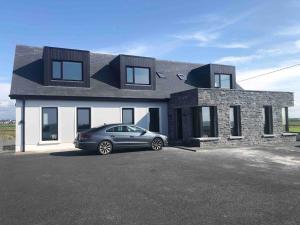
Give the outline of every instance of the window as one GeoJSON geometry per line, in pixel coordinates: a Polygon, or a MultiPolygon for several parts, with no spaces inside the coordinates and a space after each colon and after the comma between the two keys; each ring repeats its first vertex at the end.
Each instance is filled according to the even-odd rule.
{"type": "Polygon", "coordinates": [[[57,108],[53,107],[44,107],[46,108],[42,108],[42,141],[57,140],[58,140],[58,112],[57,108]]]}
{"type": "Polygon", "coordinates": [[[193,110],[193,136],[196,137],[216,137],[218,136],[217,127],[217,108],[214,106],[207,106],[203,107],[194,107],[193,110]]]}
{"type": "Polygon", "coordinates": [[[159,108],[149,108],[149,115],[150,119],[149,124],[149,130],[154,132],[158,132],[160,131],[159,114],[159,108]]]}
{"type": "Polygon", "coordinates": [[[111,128],[110,128],[105,131],[107,132],[128,132],[128,130],[127,126],[116,126],[111,128]]]}
{"type": "Polygon", "coordinates": [[[215,74],[215,88],[223,88],[230,89],[232,88],[231,83],[232,76],[227,74],[215,74]]]}
{"type": "Polygon", "coordinates": [[[126,83],[129,84],[137,84],[146,85],[150,85],[150,68],[134,67],[128,67],[130,66],[126,67],[126,83]]]}
{"type": "Polygon", "coordinates": [[[52,61],[52,79],[57,80],[66,80],[77,81],[81,81],[83,80],[82,69],[82,62],[64,61],[52,61]]]}
{"type": "Polygon", "coordinates": [[[77,132],[80,132],[91,128],[91,115],[90,108],[77,108],[77,132]]]}
{"type": "Polygon", "coordinates": [[[181,73],[177,74],[177,77],[181,80],[186,80],[186,76],[183,74],[179,74],[181,73]]]}
{"type": "Polygon", "coordinates": [[[272,106],[264,106],[263,114],[264,126],[264,133],[267,134],[273,134],[273,121],[272,110],[272,106]]]}
{"type": "Polygon", "coordinates": [[[125,124],[134,124],[134,109],[132,108],[123,108],[122,111],[122,123],[125,124]]]}
{"type": "Polygon", "coordinates": [[[283,109],[282,107],[282,124],[284,132],[289,132],[288,116],[288,107],[284,107],[283,109]]]}
{"type": "Polygon", "coordinates": [[[140,133],[144,132],[144,129],[141,128],[136,126],[127,126],[128,132],[140,133]]]}
{"type": "Polygon", "coordinates": [[[231,106],[230,109],[230,122],[231,136],[241,136],[241,121],[240,110],[240,106],[231,106]]]}
{"type": "Polygon", "coordinates": [[[181,108],[177,108],[176,111],[176,133],[177,139],[182,139],[183,137],[182,121],[182,110],[181,108]]]}

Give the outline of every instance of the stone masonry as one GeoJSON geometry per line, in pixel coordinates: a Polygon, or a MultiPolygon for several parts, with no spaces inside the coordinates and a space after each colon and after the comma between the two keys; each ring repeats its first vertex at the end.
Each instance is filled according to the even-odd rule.
{"type": "Polygon", "coordinates": [[[252,91],[227,89],[200,89],[194,89],[182,92],[172,94],[169,103],[169,113],[168,117],[169,129],[169,138],[171,143],[177,142],[176,137],[176,108],[182,108],[182,118],[183,140],[183,144],[195,144],[202,147],[211,146],[255,145],[256,144],[290,142],[296,140],[295,136],[285,133],[282,124],[282,107],[290,107],[294,105],[294,98],[293,93],[289,92],[252,91]],[[192,108],[196,106],[217,106],[218,130],[218,140],[204,141],[197,139],[193,139],[192,108]],[[243,138],[241,139],[230,139],[230,120],[229,113],[231,105],[240,105],[241,109],[241,131],[243,138]],[[273,131],[274,137],[264,137],[263,106],[268,106],[266,105],[272,106],[273,114],[273,131]]]}

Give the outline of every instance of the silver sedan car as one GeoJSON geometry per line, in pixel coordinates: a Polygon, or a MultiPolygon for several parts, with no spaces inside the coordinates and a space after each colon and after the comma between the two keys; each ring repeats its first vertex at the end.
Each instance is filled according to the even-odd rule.
{"type": "Polygon", "coordinates": [[[74,141],[75,147],[80,149],[97,151],[101,154],[105,155],[109,154],[114,150],[120,148],[151,148],[154,150],[161,150],[163,147],[168,145],[167,136],[149,131],[134,125],[118,124],[110,124],[97,127],[78,133],[76,138],[74,141]]]}

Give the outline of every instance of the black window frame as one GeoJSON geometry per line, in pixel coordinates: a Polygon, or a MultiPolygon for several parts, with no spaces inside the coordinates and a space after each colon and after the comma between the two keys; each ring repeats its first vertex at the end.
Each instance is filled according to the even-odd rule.
{"type": "Polygon", "coordinates": [[[227,89],[231,89],[233,88],[232,79],[233,79],[232,76],[233,78],[232,74],[220,73],[214,73],[214,88],[220,88],[227,89]],[[222,87],[221,77],[222,75],[226,75],[230,77],[230,88],[226,88],[222,87]],[[218,81],[218,86],[216,86],[216,76],[220,77],[218,78],[219,82],[218,81]]]}
{"type": "Polygon", "coordinates": [[[284,107],[281,109],[285,111],[285,118],[286,124],[285,125],[282,123],[284,130],[284,132],[289,132],[289,118],[288,107],[284,107]]]}
{"type": "Polygon", "coordinates": [[[125,71],[126,71],[125,84],[130,85],[136,85],[151,86],[151,69],[150,67],[134,66],[126,66],[125,71]],[[149,74],[149,82],[148,84],[138,83],[135,82],[135,69],[137,68],[144,69],[148,69],[149,73],[148,76],[149,74]],[[131,68],[133,73],[133,82],[127,82],[127,68],[131,68]]]}
{"type": "Polygon", "coordinates": [[[41,120],[42,118],[41,129],[42,127],[41,132],[41,137],[42,141],[58,141],[59,134],[58,129],[59,131],[58,126],[59,121],[58,116],[58,107],[42,107],[41,110],[41,115],[42,113],[41,118],[42,116],[41,120]],[[43,113],[44,109],[55,109],[56,111],[56,115],[57,123],[56,130],[57,138],[55,139],[44,139],[43,131],[44,123],[44,118],[43,113]]]}
{"type": "Polygon", "coordinates": [[[217,106],[205,105],[201,106],[192,107],[192,111],[193,129],[193,137],[195,137],[199,138],[204,137],[203,125],[203,121],[202,108],[207,107],[209,108],[210,112],[210,132],[207,137],[218,137],[218,117],[217,106]]]}
{"type": "Polygon", "coordinates": [[[84,79],[83,68],[84,70],[83,65],[83,61],[67,60],[57,60],[55,59],[51,61],[51,80],[58,81],[70,81],[74,82],[75,81],[82,82],[84,79]],[[63,68],[63,66],[64,62],[68,62],[79,63],[81,64],[81,79],[76,80],[72,79],[64,79],[63,68]],[[59,62],[60,64],[60,78],[54,78],[53,75],[53,62],[59,62]]]}
{"type": "Polygon", "coordinates": [[[134,108],[122,108],[122,120],[122,124],[129,125],[134,125],[135,123],[135,115],[134,117],[135,112],[134,108]],[[124,115],[123,114],[124,110],[131,110],[132,112],[132,123],[125,123],[123,122],[124,120],[124,115]]]}
{"type": "Polygon", "coordinates": [[[234,125],[235,126],[231,127],[231,119],[230,122],[230,130],[231,136],[242,136],[241,123],[241,106],[239,105],[234,105],[230,106],[230,115],[231,113],[231,109],[233,109],[233,121],[234,125]]]}
{"type": "Polygon", "coordinates": [[[273,111],[272,106],[265,106],[263,107],[264,111],[263,109],[264,117],[264,134],[271,134],[269,135],[273,134],[273,111]]]}
{"type": "Polygon", "coordinates": [[[83,109],[84,110],[89,110],[89,127],[88,129],[92,128],[91,127],[91,108],[89,107],[77,107],[76,112],[76,131],[78,132],[85,131],[83,130],[79,130],[78,127],[78,117],[79,119],[78,115],[79,115],[78,111],[83,109]]]}

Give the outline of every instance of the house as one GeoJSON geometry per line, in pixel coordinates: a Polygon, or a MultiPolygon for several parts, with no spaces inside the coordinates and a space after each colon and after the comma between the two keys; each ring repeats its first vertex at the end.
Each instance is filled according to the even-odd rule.
{"type": "Polygon", "coordinates": [[[114,55],[93,53],[88,51],[61,48],[47,47],[40,48],[18,45],[16,47],[10,97],[16,100],[16,151],[63,149],[73,147],[73,141],[76,136],[77,132],[107,123],[132,123],[150,130],[168,135],[170,143],[177,143],[199,146],[249,145],[253,144],[289,142],[295,140],[295,136],[288,132],[288,108],[294,105],[293,93],[286,92],[253,91],[243,90],[236,82],[235,67],[226,65],[208,64],[200,64],[159,60],[154,58],[126,55],[114,55]]]}

